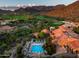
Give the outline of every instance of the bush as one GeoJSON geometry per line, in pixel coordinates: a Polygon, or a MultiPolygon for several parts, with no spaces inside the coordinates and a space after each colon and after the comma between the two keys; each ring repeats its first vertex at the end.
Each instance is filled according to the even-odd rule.
{"type": "Polygon", "coordinates": [[[79,34],[79,27],[76,27],[72,30],[76,33],[79,34]]]}
{"type": "Polygon", "coordinates": [[[17,50],[16,54],[17,58],[23,58],[24,56],[22,53],[22,48],[24,47],[20,46],[16,48],[18,49],[17,50]]]}
{"type": "Polygon", "coordinates": [[[53,45],[49,36],[47,40],[46,39],[46,44],[43,46],[45,50],[46,50],[48,55],[52,55],[52,54],[56,53],[56,45],[54,43],[53,45]]]}
{"type": "Polygon", "coordinates": [[[44,32],[40,32],[39,35],[40,38],[45,38],[46,34],[44,32]]]}

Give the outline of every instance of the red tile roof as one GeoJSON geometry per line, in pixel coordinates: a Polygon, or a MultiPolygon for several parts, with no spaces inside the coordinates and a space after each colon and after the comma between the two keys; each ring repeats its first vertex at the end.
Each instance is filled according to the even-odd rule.
{"type": "Polygon", "coordinates": [[[40,32],[49,33],[49,30],[48,29],[44,29],[40,32]]]}
{"type": "MultiPolygon", "coordinates": [[[[63,31],[67,31],[64,26],[59,26],[59,28],[51,32],[54,34],[55,39],[59,39],[57,41],[59,42],[57,42],[60,46],[64,47],[62,46],[68,45],[71,49],[76,50],[78,50],[79,52],[79,43],[78,39],[74,38],[71,38],[63,33],[65,32],[63,31]]],[[[52,37],[52,34],[51,35],[52,37]]]]}
{"type": "Polygon", "coordinates": [[[11,30],[15,27],[6,26],[2,26],[1,25],[0,30],[11,30]]]}
{"type": "Polygon", "coordinates": [[[69,43],[70,48],[74,49],[79,48],[79,41],[78,40],[74,40],[70,42],[69,43]]]}
{"type": "Polygon", "coordinates": [[[58,29],[55,30],[51,32],[53,33],[55,37],[59,37],[63,34],[62,30],[58,29]]]}
{"type": "Polygon", "coordinates": [[[36,32],[32,34],[36,37],[38,37],[38,34],[40,33],[36,32]]]}
{"type": "Polygon", "coordinates": [[[67,31],[64,25],[60,26],[59,25],[59,29],[63,31],[67,31]]]}

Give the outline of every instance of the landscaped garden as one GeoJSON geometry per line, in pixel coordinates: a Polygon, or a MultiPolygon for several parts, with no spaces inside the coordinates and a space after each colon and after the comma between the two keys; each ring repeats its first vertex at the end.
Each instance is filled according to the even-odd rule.
{"type": "MultiPolygon", "coordinates": [[[[61,18],[51,17],[38,15],[34,16],[36,15],[2,15],[0,18],[7,20],[13,20],[15,21],[11,21],[4,25],[4,26],[9,25],[7,26],[15,27],[15,30],[8,32],[0,33],[0,38],[1,36],[0,41],[0,54],[4,52],[6,50],[8,50],[12,48],[12,47],[17,45],[19,41],[20,43],[22,39],[23,42],[23,40],[26,41],[31,41],[31,39],[30,35],[35,32],[39,32],[39,35],[38,36],[40,37],[36,38],[35,37],[35,42],[42,42],[44,40],[49,40],[45,38],[47,38],[47,35],[45,33],[41,32],[40,31],[45,28],[48,29],[52,26],[53,27],[57,27],[65,23],[61,22],[64,20],[61,18]]],[[[48,53],[48,54],[52,55],[50,54],[53,54],[52,50],[50,49],[52,49],[56,46],[51,46],[51,43],[47,41],[46,42],[44,48],[48,53]]]]}

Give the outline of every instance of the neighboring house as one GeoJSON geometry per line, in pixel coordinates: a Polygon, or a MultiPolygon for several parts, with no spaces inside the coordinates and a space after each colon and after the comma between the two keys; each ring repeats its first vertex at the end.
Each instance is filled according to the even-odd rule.
{"type": "Polygon", "coordinates": [[[5,25],[7,26],[0,26],[0,31],[10,31],[14,29],[16,27],[12,27],[5,25]]]}

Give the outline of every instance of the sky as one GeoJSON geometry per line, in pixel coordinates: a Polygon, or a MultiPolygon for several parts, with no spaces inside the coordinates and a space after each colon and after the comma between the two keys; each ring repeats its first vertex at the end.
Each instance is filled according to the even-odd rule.
{"type": "Polygon", "coordinates": [[[14,6],[27,5],[31,6],[32,5],[45,5],[50,6],[48,5],[52,6],[51,5],[55,6],[53,5],[63,4],[67,5],[72,3],[76,1],[77,0],[0,0],[0,6],[14,6]]]}

